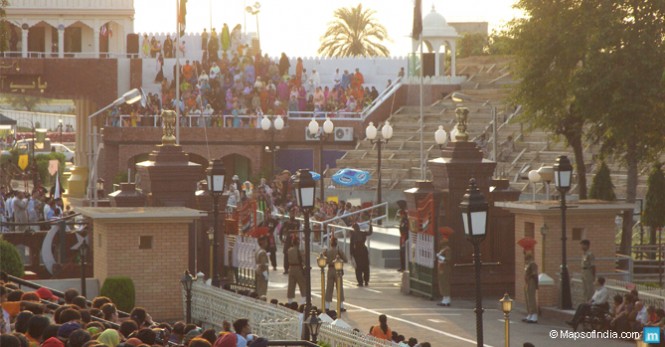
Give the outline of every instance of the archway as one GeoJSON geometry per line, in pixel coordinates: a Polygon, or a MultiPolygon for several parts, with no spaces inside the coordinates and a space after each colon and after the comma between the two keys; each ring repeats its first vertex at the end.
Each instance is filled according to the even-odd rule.
{"type": "Polygon", "coordinates": [[[57,49],[58,37],[57,29],[46,22],[42,21],[29,28],[28,33],[28,51],[30,57],[39,57],[49,53],[54,53],[57,57],[58,47],[57,49]]]}
{"type": "Polygon", "coordinates": [[[99,30],[99,53],[122,53],[124,50],[123,40],[125,34],[122,26],[117,23],[113,21],[104,23],[99,30]]]}
{"type": "Polygon", "coordinates": [[[251,176],[251,163],[250,159],[244,156],[235,153],[222,157],[223,164],[226,170],[226,176],[231,177],[234,175],[238,175],[241,182],[245,181],[250,180],[251,176]]]}

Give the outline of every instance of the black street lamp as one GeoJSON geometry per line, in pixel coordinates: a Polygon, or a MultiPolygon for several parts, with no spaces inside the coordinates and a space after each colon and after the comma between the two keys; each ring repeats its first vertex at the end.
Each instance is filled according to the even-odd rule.
{"type": "MultiPolygon", "coordinates": [[[[324,163],[323,150],[324,144],[328,137],[333,134],[334,130],[334,123],[327,116],[323,124],[323,129],[322,133],[318,135],[319,145],[319,173],[321,177],[320,180],[320,198],[322,204],[325,198],[324,173],[324,163]]],[[[318,134],[319,130],[319,125],[313,117],[308,126],[309,134],[318,134]]]]}
{"type": "Polygon", "coordinates": [[[307,321],[308,328],[311,338],[311,342],[315,344],[317,343],[317,337],[319,333],[319,330],[322,324],[322,320],[318,317],[315,310],[310,311],[310,318],[308,322],[307,321]]]}
{"type": "Polygon", "coordinates": [[[213,238],[213,263],[211,276],[212,280],[212,285],[218,287],[220,284],[220,279],[218,269],[218,262],[217,258],[218,254],[218,244],[219,224],[218,220],[219,210],[219,197],[224,193],[225,171],[222,160],[218,159],[215,159],[211,161],[207,170],[207,179],[208,187],[213,199],[213,238]]]}
{"type": "Polygon", "coordinates": [[[185,291],[186,307],[186,322],[187,324],[191,323],[191,310],[192,292],[192,288],[194,279],[191,275],[186,269],[180,281],[182,286],[185,291]]]}
{"type": "Polygon", "coordinates": [[[366,136],[369,141],[373,144],[377,145],[378,156],[377,165],[377,178],[378,182],[377,189],[377,199],[376,204],[380,204],[382,201],[382,187],[381,164],[381,154],[382,144],[387,144],[392,137],[393,133],[393,128],[387,120],[381,130],[382,139],[377,138],[378,133],[377,129],[371,121],[366,129],[366,136]]]}
{"type": "Polygon", "coordinates": [[[274,175],[275,159],[275,153],[281,148],[275,144],[274,138],[277,131],[281,131],[284,127],[284,121],[282,117],[278,115],[271,123],[270,119],[265,114],[260,123],[261,128],[263,131],[270,132],[270,145],[265,147],[265,151],[271,153],[271,162],[270,175],[274,175]]]}
{"type": "Polygon", "coordinates": [[[570,282],[570,278],[567,266],[566,235],[566,194],[569,190],[571,186],[572,174],[573,168],[567,156],[559,156],[556,161],[553,167],[555,184],[560,193],[560,197],[562,244],[562,258],[560,278],[561,282],[560,308],[568,310],[572,309],[572,303],[570,282]]]}
{"type": "Polygon", "coordinates": [[[83,239],[78,249],[79,253],[81,269],[81,279],[80,277],[81,285],[81,295],[86,296],[86,260],[88,248],[87,239],[87,233],[85,230],[79,233],[83,238],[83,239]]]}
{"type": "MultiPolygon", "coordinates": [[[[311,211],[314,205],[316,185],[313,179],[309,169],[299,169],[294,180],[294,187],[297,203],[304,215],[305,252],[305,292],[306,296],[305,311],[304,309],[305,315],[304,319],[306,320],[311,308],[311,278],[310,274],[311,270],[310,261],[310,245],[311,233],[310,222],[309,220],[311,211]]],[[[303,334],[306,332],[303,328],[303,334]]]]}
{"type": "Polygon", "coordinates": [[[476,319],[477,346],[483,347],[483,325],[482,316],[483,312],[482,303],[481,280],[481,270],[480,245],[485,238],[487,230],[487,226],[488,204],[485,198],[477,188],[475,179],[471,178],[469,182],[469,186],[459,206],[462,212],[463,223],[467,240],[473,244],[474,250],[475,279],[476,287],[476,305],[475,309],[476,319]]]}

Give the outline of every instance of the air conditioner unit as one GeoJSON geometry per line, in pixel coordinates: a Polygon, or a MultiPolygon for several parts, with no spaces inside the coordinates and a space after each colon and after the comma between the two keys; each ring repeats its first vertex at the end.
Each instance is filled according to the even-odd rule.
{"type": "Polygon", "coordinates": [[[337,141],[341,142],[348,141],[353,141],[353,132],[354,128],[352,127],[336,127],[334,131],[334,140],[337,141]]]}
{"type": "Polygon", "coordinates": [[[322,128],[319,128],[318,132],[315,134],[311,134],[309,131],[308,127],[305,127],[305,140],[308,141],[318,141],[320,137],[321,131],[322,133],[322,128]]]}

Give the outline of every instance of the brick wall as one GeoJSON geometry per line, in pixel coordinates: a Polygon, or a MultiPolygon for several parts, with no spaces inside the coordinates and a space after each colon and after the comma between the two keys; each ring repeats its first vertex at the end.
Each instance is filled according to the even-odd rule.
{"type": "Polygon", "coordinates": [[[102,285],[107,277],[120,275],[132,278],[136,291],[136,306],[141,306],[147,309],[154,319],[163,320],[182,319],[182,299],[180,279],[188,263],[188,233],[190,221],[156,220],[131,220],[131,222],[114,220],[103,220],[94,222],[95,244],[94,275],[102,285]],[[139,236],[152,236],[152,249],[139,249],[139,236]]]}

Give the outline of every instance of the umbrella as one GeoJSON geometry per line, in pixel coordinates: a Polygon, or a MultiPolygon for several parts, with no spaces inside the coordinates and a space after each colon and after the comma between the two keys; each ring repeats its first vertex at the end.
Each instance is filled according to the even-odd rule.
{"type": "Polygon", "coordinates": [[[346,168],[340,170],[332,176],[332,180],[337,184],[348,187],[360,186],[368,182],[371,176],[368,172],[360,170],[354,169],[346,168]]]}
{"type": "MultiPolygon", "coordinates": [[[[311,175],[313,180],[315,181],[319,181],[321,179],[321,175],[313,171],[309,171],[311,175]]],[[[290,178],[292,182],[296,180],[297,177],[296,174],[292,174],[290,178]]]]}

